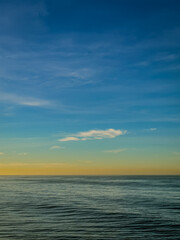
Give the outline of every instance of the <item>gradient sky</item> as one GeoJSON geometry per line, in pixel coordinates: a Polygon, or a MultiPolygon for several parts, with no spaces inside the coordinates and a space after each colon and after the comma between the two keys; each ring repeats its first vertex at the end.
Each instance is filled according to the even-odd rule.
{"type": "Polygon", "coordinates": [[[0,0],[0,174],[180,174],[180,168],[180,82],[180,1],[172,0],[132,0],[59,0],[26,0],[0,0]]]}

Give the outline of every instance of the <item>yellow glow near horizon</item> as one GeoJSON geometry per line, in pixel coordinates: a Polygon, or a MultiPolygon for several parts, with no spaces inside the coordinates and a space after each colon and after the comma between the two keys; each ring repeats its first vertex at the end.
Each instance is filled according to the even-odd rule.
{"type": "Polygon", "coordinates": [[[136,166],[130,167],[124,166],[120,167],[106,166],[90,166],[70,164],[61,164],[56,163],[48,164],[27,164],[15,163],[13,164],[0,164],[0,175],[179,175],[180,173],[180,169],[173,167],[175,168],[170,168],[154,167],[141,166],[134,167],[136,166]]]}

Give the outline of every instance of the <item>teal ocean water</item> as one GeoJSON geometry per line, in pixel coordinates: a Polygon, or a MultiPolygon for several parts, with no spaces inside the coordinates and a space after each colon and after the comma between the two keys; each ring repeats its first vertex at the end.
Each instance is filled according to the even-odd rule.
{"type": "Polygon", "coordinates": [[[180,176],[87,176],[15,176],[0,176],[0,239],[5,240],[13,239],[20,240],[69,240],[73,239],[82,240],[102,240],[106,239],[110,240],[133,239],[158,239],[167,240],[180,239],[180,176]]]}

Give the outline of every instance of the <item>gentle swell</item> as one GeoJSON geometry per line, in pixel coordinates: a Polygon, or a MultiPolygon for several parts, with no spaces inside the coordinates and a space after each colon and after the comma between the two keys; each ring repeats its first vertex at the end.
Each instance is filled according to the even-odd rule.
{"type": "Polygon", "coordinates": [[[114,239],[118,240],[125,239],[145,239],[149,240],[160,239],[178,240],[180,235],[180,203],[179,199],[180,195],[180,177],[176,176],[137,177],[131,176],[85,177],[81,176],[75,177],[63,177],[57,176],[49,177],[34,177],[0,177],[0,239],[5,240],[13,239],[20,240],[57,240],[69,240],[73,239],[82,240],[95,240],[114,239]]]}

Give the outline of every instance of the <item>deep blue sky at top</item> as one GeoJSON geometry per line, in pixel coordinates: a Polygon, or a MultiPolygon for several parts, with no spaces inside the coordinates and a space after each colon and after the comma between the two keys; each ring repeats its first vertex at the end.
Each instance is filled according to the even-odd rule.
{"type": "Polygon", "coordinates": [[[176,136],[179,131],[179,103],[180,37],[180,1],[153,0],[149,1],[94,0],[24,1],[15,0],[11,1],[0,1],[0,116],[2,136],[15,137],[23,136],[28,137],[49,136],[58,132],[69,132],[86,131],[92,129],[105,129],[109,128],[122,129],[135,132],[150,128],[165,129],[162,134],[176,136]]]}

